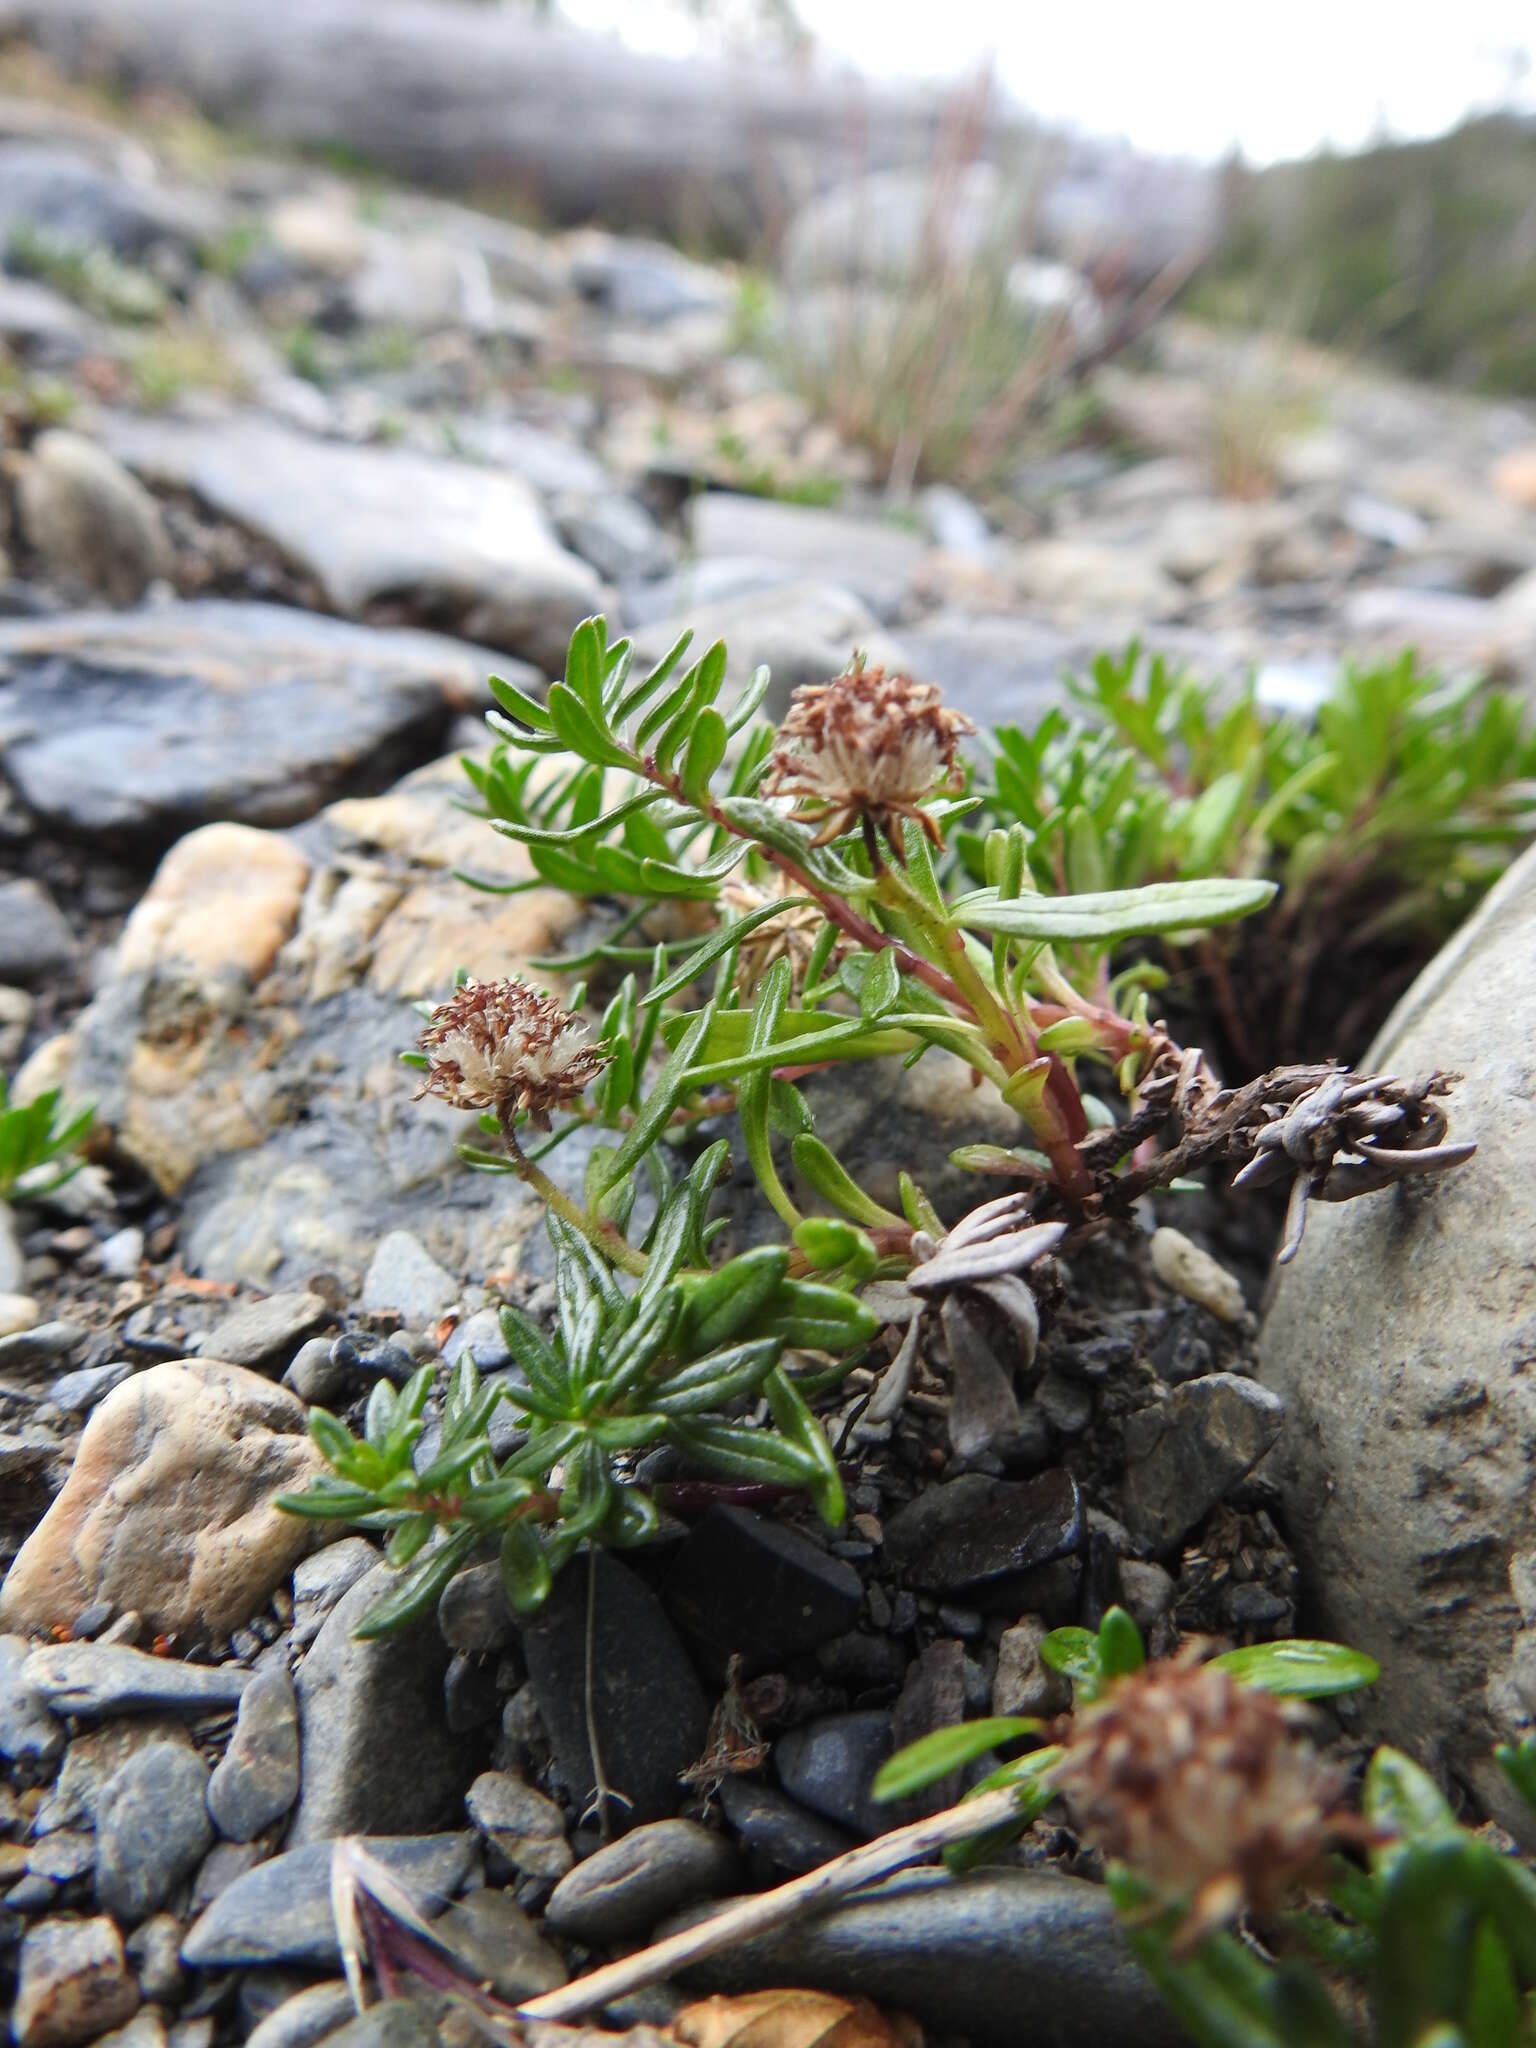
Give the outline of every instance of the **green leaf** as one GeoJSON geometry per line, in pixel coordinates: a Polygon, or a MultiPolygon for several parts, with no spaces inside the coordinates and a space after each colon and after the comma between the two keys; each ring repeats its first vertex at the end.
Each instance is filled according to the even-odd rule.
{"type": "Polygon", "coordinates": [[[372,1639],[404,1627],[434,1605],[447,1585],[468,1560],[482,1533],[474,1526],[456,1529],[402,1572],[397,1582],[369,1607],[356,1632],[361,1639],[372,1639]]]}
{"type": "Polygon", "coordinates": [[[564,682],[600,726],[604,721],[603,688],[604,664],[604,621],[590,616],[580,622],[573,632],[568,647],[564,682]]]}
{"type": "Polygon", "coordinates": [[[702,807],[707,803],[710,781],[724,758],[728,743],[727,723],[716,708],[709,706],[698,713],[682,759],[679,779],[684,797],[690,802],[702,807]]]}
{"type": "Polygon", "coordinates": [[[804,1453],[810,1469],[806,1484],[821,1517],[828,1526],[839,1527],[846,1517],[846,1503],[841,1478],[825,1432],[783,1369],[777,1366],[762,1384],[774,1420],[787,1443],[804,1453]]]}
{"type": "Polygon", "coordinates": [[[817,1474],[810,1459],[797,1447],[762,1429],[742,1424],[680,1421],[673,1423],[671,1433],[678,1446],[696,1463],[729,1479],[782,1485],[807,1491],[817,1474]]]}
{"type": "Polygon", "coordinates": [[[643,1006],[658,1004],[691,985],[712,964],[753,931],[796,908],[811,906],[813,898],[801,896],[780,899],[732,921],[722,923],[712,934],[689,953],[680,967],[653,985],[641,1000],[643,1006]]]}
{"type": "Polygon", "coordinates": [[[1140,1633],[1134,1620],[1122,1606],[1111,1606],[1102,1619],[1098,1633],[1099,1665],[1105,1683],[1141,1670],[1145,1662],[1145,1652],[1140,1633]]]}
{"type": "Polygon", "coordinates": [[[1102,1688],[1104,1675],[1100,1642],[1097,1634],[1083,1627],[1065,1626],[1050,1631],[1042,1640],[1039,1655],[1047,1667],[1072,1681],[1076,1703],[1091,1704],[1102,1688]]]}
{"type": "Polygon", "coordinates": [[[777,1361],[782,1347],[780,1339],[771,1338],[720,1350],[674,1372],[647,1395],[653,1412],[671,1417],[699,1414],[721,1407],[743,1393],[756,1390],[777,1361]]]}
{"type": "Polygon", "coordinates": [[[873,1024],[896,1008],[901,992],[901,979],[894,952],[888,947],[875,954],[869,962],[859,995],[860,1013],[866,1023],[873,1024]]]}
{"type": "Polygon", "coordinates": [[[1037,1732],[1042,1724],[1033,1717],[1001,1716],[961,1723],[938,1730],[896,1752],[878,1771],[870,1788],[875,1799],[882,1802],[903,1798],[932,1784],[1000,1746],[1037,1732]]]}
{"type": "Polygon", "coordinates": [[[757,1325],[759,1334],[779,1334],[790,1347],[823,1351],[837,1355],[870,1343],[881,1327],[879,1316],[845,1291],[815,1282],[786,1279],[762,1310],[757,1325]]]}
{"type": "Polygon", "coordinates": [[[715,1350],[754,1322],[763,1306],[777,1294],[788,1268],[789,1252],[781,1246],[759,1246],[728,1261],[687,1292],[677,1335],[677,1350],[686,1357],[695,1357],[715,1350]]]}
{"type": "Polygon", "coordinates": [[[525,1519],[511,1522],[504,1534],[499,1554],[501,1581],[509,1605],[516,1615],[528,1615],[538,1610],[547,1598],[552,1584],[552,1575],[548,1556],[536,1531],[525,1519]]]}
{"type": "Polygon", "coordinates": [[[1374,1754],[1366,1773],[1362,1793],[1362,1812],[1373,1827],[1391,1835],[1395,1839],[1372,1856],[1378,1868],[1396,1861],[1403,1849],[1452,1838],[1461,1832],[1453,1811],[1428,1772],[1397,1749],[1382,1745],[1374,1754]]]}
{"type": "Polygon", "coordinates": [[[357,1447],[349,1430],[332,1414],[321,1406],[311,1408],[309,1419],[309,1432],[322,1453],[333,1466],[341,1466],[349,1460],[357,1447]]]}
{"type": "Polygon", "coordinates": [[[707,1006],[691,1021],[663,1066],[638,1111],[635,1120],[610,1163],[604,1187],[609,1187],[636,1168],[642,1155],[651,1148],[689,1089],[688,1071],[714,1020],[713,1005],[707,1006]]]}
{"type": "MultiPolygon", "coordinates": [[[[776,1212],[793,1229],[801,1214],[783,1185],[773,1157],[769,1113],[771,1079],[768,1066],[759,1061],[741,1076],[737,1090],[737,1109],[748,1160],[762,1190],[776,1212]]],[[[773,1048],[790,992],[792,973],[789,960],[781,957],[767,970],[751,1012],[746,1047],[747,1058],[757,1058],[773,1048]]]]}
{"type": "Polygon", "coordinates": [[[557,735],[569,749],[584,760],[600,765],[628,768],[634,765],[633,758],[614,740],[575,694],[558,681],[549,690],[548,707],[557,735]]]}
{"type": "Polygon", "coordinates": [[[1240,1683],[1283,1696],[1324,1699],[1374,1684],[1379,1676],[1379,1665],[1369,1655],[1332,1642],[1291,1639],[1252,1645],[1226,1652],[1210,1660],[1214,1667],[1229,1671],[1240,1683]]]}
{"type": "Polygon", "coordinates": [[[861,1190],[827,1146],[815,1134],[807,1132],[791,1140],[791,1156],[797,1170],[812,1188],[841,1213],[856,1222],[872,1227],[899,1225],[903,1219],[884,1208],[861,1190]]]}
{"type": "Polygon", "coordinates": [[[1381,1918],[1377,1936],[1376,2012],[1380,2048],[1418,2048],[1435,2021],[1460,2024],[1466,2013],[1481,1913],[1482,1844],[1459,1834],[1421,1842],[1398,1857],[1383,1878],[1381,1918]]]}
{"type": "Polygon", "coordinates": [[[1060,897],[1032,895],[1001,902],[995,890],[979,890],[958,899],[950,909],[957,923],[1015,938],[1034,939],[1053,944],[1087,941],[1114,944],[1135,937],[1208,928],[1253,914],[1267,905],[1276,893],[1276,884],[1263,880],[1217,878],[1153,884],[1139,888],[1060,897]]]}
{"type": "Polygon", "coordinates": [[[746,685],[730,711],[727,721],[728,732],[732,735],[741,730],[752,718],[766,696],[771,685],[771,673],[767,665],[759,665],[752,673],[746,685]]]}
{"type": "Polygon", "coordinates": [[[516,687],[499,676],[491,675],[488,679],[488,686],[493,696],[506,713],[537,734],[550,734],[553,730],[552,722],[545,708],[516,687]]]}
{"type": "Polygon", "coordinates": [[[842,1286],[859,1286],[873,1276],[879,1263],[878,1249],[865,1232],[845,1219],[816,1216],[803,1219],[794,1232],[794,1243],[804,1254],[812,1267],[821,1272],[836,1273],[842,1286]]]}

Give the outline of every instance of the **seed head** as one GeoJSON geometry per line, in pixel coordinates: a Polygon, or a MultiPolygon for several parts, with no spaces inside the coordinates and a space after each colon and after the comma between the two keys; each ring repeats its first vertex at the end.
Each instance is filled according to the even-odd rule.
{"type": "Polygon", "coordinates": [[[1150,1884],[1160,1904],[1187,1908],[1175,1945],[1184,1952],[1247,1906],[1270,1909],[1314,1868],[1329,1843],[1357,1826],[1333,1810],[1340,1776],[1320,1762],[1305,1734],[1306,1709],[1261,1691],[1242,1687],[1224,1670],[1177,1659],[1153,1663],[1117,1682],[1104,1697],[1073,1716],[1066,1757],[1053,1776],[1085,1838],[1150,1884]]]}
{"type": "Polygon", "coordinates": [[[513,978],[487,983],[467,981],[434,1012],[418,1043],[429,1065],[417,1097],[432,1094],[460,1109],[492,1109],[505,1127],[519,1111],[539,1130],[549,1130],[551,1109],[571,1103],[608,1062],[610,1056],[587,1043],[586,1028],[551,996],[513,978]]]}
{"type": "MultiPolygon", "coordinates": [[[[775,872],[763,886],[739,876],[730,877],[721,887],[719,900],[740,918],[766,908],[776,899],[789,899],[782,913],[758,925],[738,943],[736,986],[743,996],[750,996],[776,961],[786,957],[790,961],[792,995],[797,995],[804,985],[805,974],[816,944],[827,922],[825,914],[817,905],[793,901],[799,891],[790,879],[775,872]]],[[[852,950],[852,942],[839,933],[827,963],[831,969],[852,950]]]]}
{"type": "Polygon", "coordinates": [[[964,781],[957,750],[960,738],[976,729],[966,716],[942,705],[937,687],[866,666],[858,656],[850,668],[830,682],[802,686],[795,691],[763,784],[764,793],[788,795],[802,800],[798,816],[819,826],[814,842],[818,846],[861,826],[874,864],[881,863],[874,835],[882,834],[899,860],[901,853],[900,821],[911,818],[938,845],[938,827],[921,803],[938,792],[959,793],[964,781]]]}

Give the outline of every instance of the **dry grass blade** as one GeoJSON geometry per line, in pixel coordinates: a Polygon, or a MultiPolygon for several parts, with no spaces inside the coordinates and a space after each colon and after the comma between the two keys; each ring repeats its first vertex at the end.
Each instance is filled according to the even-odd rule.
{"type": "Polygon", "coordinates": [[[617,1998],[667,1978],[691,1964],[811,1914],[908,1865],[925,1860],[952,1843],[970,1838],[1011,1820],[1018,1810],[1016,1793],[1004,1787],[879,1838],[769,1892],[742,1900],[707,1920],[528,2002],[521,2010],[526,2018],[566,2020],[601,2008],[617,1998]]]}

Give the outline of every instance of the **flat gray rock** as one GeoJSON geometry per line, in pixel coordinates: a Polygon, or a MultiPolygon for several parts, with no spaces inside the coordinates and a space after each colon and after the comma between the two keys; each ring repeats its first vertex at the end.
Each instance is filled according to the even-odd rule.
{"type": "Polygon", "coordinates": [[[1119,1936],[1104,1887],[1054,1873],[1003,1869],[978,1872],[959,1880],[931,1870],[902,1875],[782,1934],[733,1947],[683,1973],[690,1990],[734,1993],[772,1986],[805,1986],[869,2000],[912,2015],[933,2032],[963,2036],[985,2048],[1106,2048],[1109,2043],[1136,2043],[1138,2048],[1169,2048],[1183,2038],[1119,1936]]]}
{"type": "Polygon", "coordinates": [[[274,1293],[262,1300],[241,1303],[216,1327],[204,1344],[205,1354],[228,1363],[259,1370],[284,1368],[304,1340],[333,1321],[333,1313],[323,1298],[306,1290],[274,1293]]]}
{"type": "Polygon", "coordinates": [[[0,624],[0,763],[27,809],[41,821],[70,832],[163,844],[214,818],[276,826],[306,819],[333,797],[361,786],[380,786],[402,767],[436,750],[457,712],[481,701],[491,657],[435,635],[398,630],[374,631],[285,607],[208,600],[133,613],[91,612],[0,624]]]}
{"type": "Polygon", "coordinates": [[[820,579],[850,591],[881,617],[891,617],[907,596],[929,549],[924,535],[871,516],[793,505],[747,494],[707,491],[695,498],[689,512],[689,534],[698,558],[762,557],[782,565],[798,577],[820,579]]]}
{"type": "Polygon", "coordinates": [[[27,1688],[56,1714],[95,1718],[117,1713],[153,1710],[197,1714],[235,1705],[253,1674],[241,1664],[201,1665],[153,1656],[127,1646],[78,1643],[35,1651],[22,1666],[22,1679],[27,1688]]]}
{"type": "Polygon", "coordinates": [[[41,1766],[51,1763],[65,1748],[65,1729],[26,1675],[30,1647],[23,1637],[3,1634],[0,1638],[0,1754],[17,1766],[41,1766]]]}
{"type": "Polygon", "coordinates": [[[212,1845],[213,1831],[205,1805],[209,1776],[207,1766],[194,1750],[172,1742],[150,1744],[129,1757],[103,1788],[96,1806],[96,1891],[98,1900],[122,1926],[135,1926],[166,1901],[212,1845]]]}
{"type": "MultiPolygon", "coordinates": [[[[339,1969],[340,1956],[330,1904],[331,1840],[318,1840],[257,1865],[225,1887],[190,1929],[182,1947],[183,1961],[190,1967],[207,1968],[274,1963],[305,1964],[321,1969],[339,1969]]],[[[430,1912],[450,1898],[469,1870],[476,1850],[473,1833],[372,1837],[365,1846],[410,1892],[417,1903],[430,1912]]]]}
{"type": "Polygon", "coordinates": [[[0,242],[23,226],[76,246],[104,245],[128,260],[141,258],[163,244],[188,252],[219,232],[222,210],[210,197],[167,191],[67,143],[39,140],[14,140],[0,147],[0,242]]]}
{"type": "Polygon", "coordinates": [[[235,1732],[207,1787],[207,1809],[223,1838],[238,1842],[249,1842],[289,1810],[299,1793],[300,1755],[298,1712],[293,1682],[285,1668],[276,1665],[257,1672],[242,1696],[235,1732]]]}
{"type": "Polygon", "coordinates": [[[409,603],[472,638],[559,670],[570,633],[582,617],[601,607],[602,587],[592,569],[558,545],[532,489],[511,474],[399,448],[350,446],[307,437],[253,413],[238,413],[208,425],[117,415],[105,424],[105,445],[146,482],[191,492],[211,509],[268,540],[317,579],[330,606],[352,617],[381,602],[409,603]]]}
{"type": "Polygon", "coordinates": [[[1184,1382],[1162,1403],[1139,1411],[1126,1426],[1125,1441],[1127,1468],[1124,1490],[1124,1517],[1133,1534],[1155,1550],[1167,1550],[1202,1519],[1277,1441],[1285,1419],[1285,1405],[1274,1391],[1235,1374],[1215,1373],[1184,1382]]]}
{"type": "Polygon", "coordinates": [[[442,1695],[448,1655],[432,1611],[405,1629],[379,1639],[359,1639],[355,1632],[370,1607],[396,1583],[396,1574],[382,1563],[351,1587],[328,1616],[299,1669],[297,1684],[301,1735],[301,1790],[288,1839],[295,1846],[340,1834],[408,1831],[438,1827],[462,1814],[462,1797],[475,1768],[473,1754],[447,1728],[442,1695]]]}

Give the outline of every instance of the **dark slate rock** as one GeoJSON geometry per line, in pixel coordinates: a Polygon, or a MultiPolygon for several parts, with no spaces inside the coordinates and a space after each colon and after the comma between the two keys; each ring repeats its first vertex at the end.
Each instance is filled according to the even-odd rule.
{"type": "MultiPolygon", "coordinates": [[[[213,1968],[287,1962],[334,1970],[341,1961],[330,1905],[331,1840],[313,1842],[262,1863],[226,1885],[191,1928],[182,1946],[183,1961],[190,1967],[213,1968]]],[[[426,1912],[445,1904],[470,1871],[475,1855],[475,1835],[466,1833],[375,1837],[366,1842],[367,1853],[383,1864],[426,1912]]]]}
{"type": "Polygon", "coordinates": [[[724,1814],[745,1845],[781,1871],[793,1875],[808,1871],[856,1846],[855,1837],[796,1803],[784,1794],[751,1778],[728,1776],[719,1789],[724,1814]]]}
{"type": "Polygon", "coordinates": [[[197,1714],[235,1705],[254,1674],[241,1665],[197,1665],[154,1656],[125,1646],[82,1643],[38,1650],[27,1659],[22,1671],[27,1685],[57,1714],[93,1718],[119,1713],[152,1710],[197,1714]]]}
{"type": "Polygon", "coordinates": [[[214,1841],[205,1803],[209,1775],[206,1765],[194,1751],[175,1743],[156,1743],[139,1751],[125,1762],[103,1789],[96,1807],[96,1888],[98,1900],[122,1925],[136,1925],[166,1901],[182,1879],[190,1874],[214,1841]]]}
{"type": "Polygon", "coordinates": [[[769,1669],[842,1633],[854,1623],[862,1602],[862,1582],[851,1564],[832,1557],[793,1529],[737,1506],[712,1507],[680,1546],[662,1591],[666,1607],[706,1668],[723,1678],[731,1654],[740,1653],[748,1674],[769,1669]]]}
{"type": "Polygon", "coordinates": [[[235,1842],[249,1842],[289,1810],[299,1793],[300,1759],[298,1711],[293,1682],[284,1666],[275,1665],[258,1672],[242,1696],[235,1732],[208,1785],[207,1808],[221,1835],[235,1842]]]}
{"type": "Polygon", "coordinates": [[[730,1840],[691,1820],[678,1818],[643,1825],[593,1853],[560,1880],[545,1907],[545,1920],[556,1932],[593,1946],[614,1945],[643,1935],[663,1917],[699,1897],[720,1895],[740,1879],[738,1860],[730,1840]]]}
{"type": "MultiPolygon", "coordinates": [[[[624,1565],[600,1551],[597,1557],[596,1637],[592,1709],[607,1782],[632,1803],[612,1808],[609,1821],[619,1828],[669,1816],[680,1801],[679,1777],[703,1752],[709,1719],[708,1703],[682,1644],[655,1595],[624,1565]]],[[[561,1574],[544,1609],[523,1628],[523,1641],[530,1678],[561,1781],[579,1810],[586,1807],[595,1790],[585,1699],[587,1576],[591,1560],[577,1559],[561,1574]]]]}
{"type": "Polygon", "coordinates": [[[867,1710],[825,1717],[791,1731],[777,1743],[774,1754],[774,1768],[785,1791],[813,1811],[865,1839],[882,1831],[890,1825],[889,1813],[869,1796],[872,1779],[893,1748],[891,1715],[885,1711],[867,1710]]]}
{"type": "Polygon", "coordinates": [[[294,1846],[345,1833],[400,1833],[441,1827],[460,1817],[463,1794],[475,1771],[474,1748],[449,1732],[443,1712],[443,1681],[449,1657],[432,1613],[383,1638],[359,1639],[355,1631],[376,1600],[396,1583],[396,1574],[381,1564],[353,1585],[330,1612],[299,1669],[298,1687],[301,1739],[301,1789],[288,1840],[294,1846]]]}
{"type": "Polygon", "coordinates": [[[690,1968],[683,1980],[698,1992],[739,1992],[770,1986],[806,1986],[910,2012],[924,2027],[947,2037],[959,2035],[984,2048],[1107,2048],[1107,2044],[1135,2043],[1137,2048],[1174,2048],[1182,2035],[1126,1949],[1104,1887],[1053,1873],[998,1868],[956,1880],[934,1870],[906,1873],[823,1915],[799,1923],[777,1936],[741,1944],[690,1968]]]}
{"type": "Polygon", "coordinates": [[[204,1355],[255,1370],[266,1370],[287,1365],[301,1344],[332,1320],[332,1310],[323,1298],[307,1291],[292,1291],[241,1304],[219,1323],[204,1342],[204,1355]]]}
{"type": "Polygon", "coordinates": [[[1086,1518],[1076,1482],[1067,1472],[1049,1471],[1023,1483],[997,1483],[985,1503],[940,1533],[930,1547],[911,1558],[905,1569],[907,1578],[918,1590],[947,1595],[985,1596],[987,1605],[1004,1604],[1031,1573],[1081,1552],[1086,1542],[1086,1518]]]}
{"type": "Polygon", "coordinates": [[[1140,1411],[1127,1424],[1124,1441],[1127,1466],[1123,1498],[1127,1527],[1152,1550],[1167,1550],[1195,1526],[1277,1441],[1284,1420],[1284,1403],[1273,1391],[1239,1375],[1219,1372],[1185,1382],[1164,1401],[1140,1411]]]}
{"type": "Polygon", "coordinates": [[[298,822],[359,783],[383,786],[399,769],[433,751],[446,732],[455,703],[471,700],[479,685],[465,649],[433,635],[374,631],[286,607],[205,601],[134,613],[94,612],[0,625],[0,757],[19,798],[34,816],[63,830],[163,847],[198,825],[222,818],[271,827],[298,822]],[[71,717],[56,715],[67,699],[71,717]]]}
{"type": "Polygon", "coordinates": [[[0,1338],[0,1377],[23,1375],[64,1364],[84,1352],[90,1333],[81,1326],[60,1319],[35,1325],[31,1329],[0,1338]]]}

